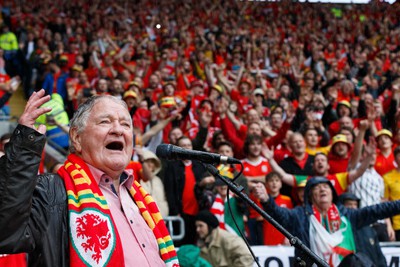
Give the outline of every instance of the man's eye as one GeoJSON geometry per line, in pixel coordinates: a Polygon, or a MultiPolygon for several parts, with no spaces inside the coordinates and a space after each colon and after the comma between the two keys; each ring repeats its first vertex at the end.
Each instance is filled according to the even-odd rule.
{"type": "Polygon", "coordinates": [[[104,120],[99,123],[101,124],[106,124],[110,122],[106,120],[105,120],[104,120]]]}

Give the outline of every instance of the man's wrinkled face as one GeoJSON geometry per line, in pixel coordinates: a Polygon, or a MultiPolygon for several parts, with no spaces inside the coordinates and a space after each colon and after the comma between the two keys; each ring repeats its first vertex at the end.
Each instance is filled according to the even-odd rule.
{"type": "Polygon", "coordinates": [[[113,174],[121,173],[130,161],[133,151],[133,129],[131,117],[127,109],[121,104],[109,99],[104,99],[98,101],[93,107],[87,120],[86,125],[81,132],[74,131],[71,135],[71,139],[78,155],[87,163],[111,176],[113,174]]]}
{"type": "Polygon", "coordinates": [[[328,204],[332,204],[333,199],[332,190],[329,184],[325,183],[321,183],[316,185],[311,189],[311,196],[312,204],[317,205],[315,206],[320,207],[323,205],[328,204]]]}

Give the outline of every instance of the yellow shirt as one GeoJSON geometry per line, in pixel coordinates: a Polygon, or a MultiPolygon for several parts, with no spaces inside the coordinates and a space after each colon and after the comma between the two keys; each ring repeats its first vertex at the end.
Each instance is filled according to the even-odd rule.
{"type": "MultiPolygon", "coordinates": [[[[386,198],[391,201],[398,200],[400,199],[400,172],[396,169],[394,169],[383,176],[385,188],[385,195],[384,193],[385,198],[386,198]]],[[[397,216],[392,217],[393,226],[394,230],[400,230],[400,215],[395,215],[397,216]]]]}
{"type": "Polygon", "coordinates": [[[306,152],[310,155],[315,156],[316,153],[322,153],[326,155],[328,155],[328,154],[330,150],[331,146],[327,146],[323,147],[317,147],[316,149],[312,149],[308,147],[306,147],[306,152]]]}

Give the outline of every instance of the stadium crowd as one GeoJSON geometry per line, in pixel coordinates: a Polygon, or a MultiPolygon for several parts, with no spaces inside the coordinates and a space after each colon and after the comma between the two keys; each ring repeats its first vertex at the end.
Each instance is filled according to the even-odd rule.
{"type": "MultiPolygon", "coordinates": [[[[52,113],[39,117],[39,123],[46,124],[48,138],[66,151],[68,147],[68,124],[79,104],[94,95],[113,95],[126,101],[134,124],[135,153],[129,166],[146,189],[154,196],[163,216],[181,216],[185,222],[185,238],[175,242],[177,246],[196,244],[196,215],[202,210],[209,210],[219,219],[219,227],[235,234],[243,231],[251,245],[288,245],[288,240],[238,197],[227,191],[227,186],[207,172],[203,165],[195,161],[164,161],[155,155],[156,147],[163,142],[185,148],[217,153],[243,160],[243,173],[240,166],[218,165],[222,175],[239,183],[255,202],[260,202],[252,193],[253,184],[264,183],[270,195],[279,206],[291,209],[303,205],[303,194],[306,181],[312,176],[323,176],[330,180],[338,195],[349,192],[357,197],[360,208],[400,198],[400,107],[400,5],[376,1],[363,5],[312,4],[295,2],[142,0],[132,1],[54,1],[44,0],[17,1],[1,1],[2,18],[0,41],[0,110],[5,116],[10,114],[8,100],[16,89],[11,83],[18,80],[26,98],[42,87],[51,98],[52,113]],[[231,203],[232,211],[228,210],[227,203],[231,203]],[[240,229],[235,228],[234,217],[240,229]]],[[[378,221],[372,225],[380,241],[400,241],[400,215],[378,221]]],[[[56,172],[62,162],[43,161],[41,172],[56,172]]],[[[8,137],[2,138],[1,150],[8,137]]]]}

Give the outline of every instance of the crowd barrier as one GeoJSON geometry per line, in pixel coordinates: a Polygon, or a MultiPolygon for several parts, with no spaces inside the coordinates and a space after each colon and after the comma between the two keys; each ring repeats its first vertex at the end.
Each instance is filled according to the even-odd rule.
{"type": "MultiPolygon", "coordinates": [[[[294,247],[288,246],[251,246],[252,249],[259,262],[261,267],[286,267],[293,266],[295,261],[294,254],[294,247]]],[[[383,253],[386,258],[387,266],[390,267],[400,267],[400,242],[383,242],[379,244],[382,248],[383,253]]],[[[168,216],[164,218],[164,219],[171,234],[171,238],[175,241],[181,240],[185,234],[184,223],[183,218],[176,216],[168,216]],[[176,222],[174,223],[174,227],[172,227],[172,222],[176,222]]],[[[254,266],[258,266],[255,263],[254,266]]]]}
{"type": "MultiPolygon", "coordinates": [[[[252,249],[260,264],[260,266],[267,267],[287,267],[292,266],[295,261],[294,254],[294,247],[286,246],[252,246],[252,249]]],[[[384,256],[385,254],[387,265],[389,267],[400,267],[400,242],[389,242],[385,243],[380,243],[384,256]]],[[[254,266],[258,266],[255,263],[254,266]]]]}

